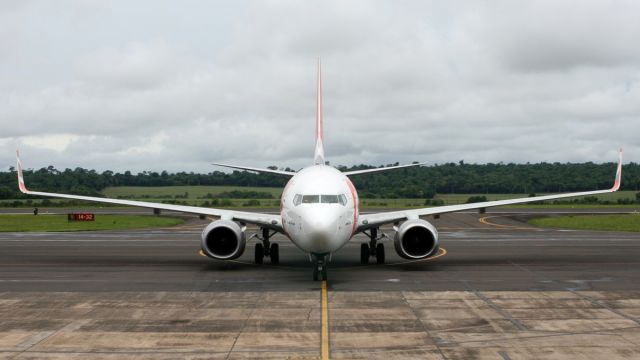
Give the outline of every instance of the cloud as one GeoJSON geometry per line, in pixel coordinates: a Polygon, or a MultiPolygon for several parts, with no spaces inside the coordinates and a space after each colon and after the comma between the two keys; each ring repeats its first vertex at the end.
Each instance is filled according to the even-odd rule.
{"type": "Polygon", "coordinates": [[[2,23],[3,32],[19,34],[20,44],[0,35],[0,89],[0,163],[13,165],[13,148],[20,144],[27,166],[85,167],[106,169],[211,171],[210,161],[233,162],[256,166],[278,165],[298,168],[311,163],[315,106],[315,62],[322,56],[325,108],[326,154],[332,164],[383,163],[421,161],[440,163],[463,159],[467,162],[614,161],[616,147],[625,146],[627,160],[640,158],[640,150],[634,134],[639,132],[640,98],[640,51],[632,43],[640,36],[639,5],[632,1],[602,2],[479,2],[289,1],[241,1],[231,4],[188,2],[179,7],[171,2],[115,2],[106,4],[66,1],[53,7],[42,1],[9,8],[13,20],[2,23]]]}
{"type": "Polygon", "coordinates": [[[604,67],[624,65],[636,65],[640,59],[640,50],[632,45],[640,31],[640,24],[637,20],[640,13],[637,2],[629,1],[603,2],[587,0],[582,2],[564,1],[538,1],[522,3],[510,2],[503,2],[495,8],[484,9],[486,18],[491,17],[492,21],[484,23],[480,31],[484,39],[493,45],[505,64],[517,71],[562,71],[580,67],[604,67]]]}

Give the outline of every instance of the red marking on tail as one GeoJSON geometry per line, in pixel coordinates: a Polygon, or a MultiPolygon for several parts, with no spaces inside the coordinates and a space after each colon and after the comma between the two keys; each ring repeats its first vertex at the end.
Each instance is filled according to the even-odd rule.
{"type": "Polygon", "coordinates": [[[315,140],[316,140],[314,156],[314,164],[318,165],[325,163],[324,157],[323,136],[323,106],[322,91],[321,68],[321,63],[319,58],[318,61],[318,68],[317,91],[316,128],[315,140]]]}

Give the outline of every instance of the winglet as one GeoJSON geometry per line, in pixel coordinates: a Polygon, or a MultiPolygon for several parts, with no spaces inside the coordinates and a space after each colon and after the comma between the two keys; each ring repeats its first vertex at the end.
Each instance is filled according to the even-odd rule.
{"type": "Polygon", "coordinates": [[[320,164],[324,165],[325,163],[324,157],[323,136],[323,108],[322,91],[321,68],[321,63],[319,58],[318,60],[317,85],[317,101],[316,124],[316,131],[315,138],[316,141],[314,157],[314,164],[318,165],[320,164]]]}
{"type": "Polygon", "coordinates": [[[18,182],[19,188],[22,193],[27,193],[29,192],[25,185],[23,175],[22,168],[22,164],[20,158],[19,150],[17,148],[16,152],[17,158],[17,168],[18,182]]]}
{"type": "Polygon", "coordinates": [[[619,159],[617,168],[616,175],[613,187],[612,186],[611,191],[616,191],[620,188],[621,184],[622,168],[622,157],[623,151],[621,147],[619,150],[619,159]]]}

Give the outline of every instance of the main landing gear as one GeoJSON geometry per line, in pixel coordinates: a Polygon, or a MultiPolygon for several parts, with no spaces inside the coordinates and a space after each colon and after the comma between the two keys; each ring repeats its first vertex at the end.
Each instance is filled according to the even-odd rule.
{"type": "Polygon", "coordinates": [[[327,275],[327,271],[328,255],[324,254],[311,254],[312,261],[314,265],[313,276],[313,281],[324,280],[328,280],[327,275]]]}
{"type": "Polygon", "coordinates": [[[261,243],[257,243],[255,247],[254,259],[256,264],[262,264],[265,257],[270,257],[271,261],[271,264],[279,264],[279,245],[276,243],[270,243],[270,237],[274,235],[276,232],[272,232],[266,228],[261,228],[262,234],[261,238],[258,234],[253,235],[261,241],[261,243]]]}
{"type": "Polygon", "coordinates": [[[369,264],[369,257],[375,257],[377,264],[384,264],[385,260],[385,251],[383,243],[378,243],[378,240],[388,237],[383,232],[379,238],[378,235],[378,228],[372,228],[369,233],[365,232],[364,233],[369,236],[370,240],[368,244],[364,243],[361,244],[360,259],[362,264],[369,264]]]}

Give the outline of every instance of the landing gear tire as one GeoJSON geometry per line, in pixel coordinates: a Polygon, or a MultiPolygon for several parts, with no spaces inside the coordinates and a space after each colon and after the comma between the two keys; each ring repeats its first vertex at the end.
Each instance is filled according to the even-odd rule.
{"type": "Polygon", "coordinates": [[[313,278],[314,281],[328,280],[327,272],[327,268],[325,264],[320,270],[320,266],[318,266],[314,267],[313,278]]]}
{"type": "Polygon", "coordinates": [[[385,260],[385,252],[384,245],[380,243],[381,244],[377,244],[375,253],[377,264],[384,264],[385,260]]]}
{"type": "Polygon", "coordinates": [[[370,252],[369,245],[365,243],[362,243],[360,252],[361,254],[360,261],[361,259],[361,264],[368,264],[370,255],[370,252]]]}
{"type": "Polygon", "coordinates": [[[323,280],[327,281],[328,277],[327,274],[328,256],[327,254],[317,255],[319,254],[312,254],[314,268],[313,271],[313,281],[323,280]]]}
{"type": "Polygon", "coordinates": [[[255,263],[257,264],[261,264],[263,263],[264,255],[264,248],[262,244],[261,243],[257,243],[255,247],[255,263]]]}
{"type": "Polygon", "coordinates": [[[324,265],[318,265],[314,268],[313,279],[315,281],[317,281],[328,280],[327,273],[327,268],[326,264],[324,265]]]}
{"type": "Polygon", "coordinates": [[[271,264],[279,264],[279,246],[277,243],[273,243],[270,247],[270,254],[271,264]]]}

